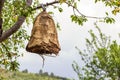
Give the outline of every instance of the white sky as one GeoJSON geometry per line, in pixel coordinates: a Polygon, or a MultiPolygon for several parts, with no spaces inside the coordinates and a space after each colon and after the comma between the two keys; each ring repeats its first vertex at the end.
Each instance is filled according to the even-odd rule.
{"type": "MultiPolygon", "coordinates": [[[[45,72],[49,72],[49,73],[53,72],[56,76],[57,75],[70,78],[74,78],[77,80],[77,76],[75,72],[73,71],[72,67],[72,63],[74,60],[78,62],[80,67],[81,65],[82,67],[83,63],[81,60],[77,50],[76,51],[75,46],[77,46],[81,49],[85,49],[85,38],[88,37],[89,37],[88,30],[92,29],[93,30],[95,31],[96,30],[94,27],[93,22],[96,20],[92,19],[91,19],[82,26],[80,26],[76,24],[71,22],[70,15],[71,13],[72,15],[72,8],[68,8],[67,6],[63,5],[64,11],[63,13],[59,13],[58,11],[51,8],[46,9],[49,11],[51,10],[55,13],[53,17],[55,21],[57,21],[60,23],[62,31],[58,31],[58,34],[61,47],[61,50],[58,56],[54,57],[45,57],[45,64],[43,69],[42,66],[42,59],[39,55],[35,54],[29,53],[24,50],[24,57],[19,58],[20,66],[20,70],[28,69],[31,72],[35,72],[33,73],[39,72],[40,68],[41,69],[45,72]]],[[[110,9],[105,7],[102,3],[100,3],[94,4],[94,0],[81,0],[80,4],[78,6],[79,10],[84,14],[90,16],[101,16],[101,17],[105,16],[105,11],[109,11],[110,9]]],[[[120,19],[118,15],[116,18],[116,20],[117,20],[115,24],[106,24],[102,23],[98,24],[101,26],[102,33],[103,32],[111,36],[112,36],[113,39],[118,39],[118,34],[120,29],[119,24],[120,19]]],[[[40,0],[43,2],[50,2],[53,0],[45,0],[47,1],[40,0]]],[[[31,30],[32,26],[31,24],[30,27],[31,27],[29,31],[31,30]]]]}

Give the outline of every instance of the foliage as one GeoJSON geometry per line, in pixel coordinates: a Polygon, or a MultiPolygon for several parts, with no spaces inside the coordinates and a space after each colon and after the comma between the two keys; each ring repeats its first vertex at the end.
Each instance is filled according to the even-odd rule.
{"type": "MultiPolygon", "coordinates": [[[[21,48],[25,48],[24,42],[29,39],[29,37],[27,33],[27,29],[26,31],[24,24],[16,33],[12,34],[9,38],[4,41],[0,43],[0,67],[3,67],[9,70],[18,70],[19,66],[19,63],[17,62],[17,58],[23,54],[19,54],[19,49],[21,48]]],[[[32,10],[39,5],[40,1],[41,0],[34,0],[31,6],[30,7],[26,6],[26,0],[14,0],[8,1],[10,0],[5,0],[5,2],[3,8],[1,16],[2,15],[3,22],[2,27],[4,32],[11,28],[17,21],[19,16],[25,16],[26,18],[25,24],[26,23],[28,24],[33,21],[33,17],[36,12],[36,10],[32,10]]],[[[72,5],[76,8],[77,5],[75,4],[78,3],[73,0],[60,0],[60,5],[58,6],[53,6],[53,7],[58,9],[60,11],[58,12],[63,12],[63,9],[60,7],[58,7],[64,3],[69,2],[69,6],[72,5]]],[[[82,18],[79,18],[78,21],[80,25],[83,25],[82,21],[81,23],[82,18]]],[[[59,23],[58,25],[57,23],[57,27],[60,29],[59,23]]],[[[77,0],[79,1],[81,0],[77,0]]]]}
{"type": "Polygon", "coordinates": [[[115,15],[120,12],[120,0],[95,0],[95,4],[96,3],[100,1],[102,1],[105,5],[113,8],[112,13],[115,15]]]}
{"type": "MultiPolygon", "coordinates": [[[[4,70],[5,69],[0,69],[1,73],[0,76],[0,80],[63,80],[63,78],[62,77],[58,77],[54,75],[55,76],[46,75],[42,74],[38,74],[26,73],[18,72],[14,72],[10,71],[12,72],[8,71],[4,70]]],[[[69,80],[66,78],[64,78],[64,80],[69,80]]]]}
{"type": "Polygon", "coordinates": [[[71,15],[72,22],[78,23],[80,25],[84,25],[82,24],[88,20],[83,16],[71,15]]]}
{"type": "Polygon", "coordinates": [[[114,18],[106,17],[104,19],[105,24],[106,23],[110,23],[110,24],[115,22],[114,18]]]}
{"type": "Polygon", "coordinates": [[[28,73],[28,70],[26,69],[22,71],[24,73],[28,73]]]}
{"type": "MultiPolygon", "coordinates": [[[[26,30],[25,30],[24,26],[17,31],[17,32],[12,35],[6,40],[4,42],[0,43],[0,67],[5,67],[6,69],[13,70],[17,70],[19,67],[19,63],[17,61],[17,57],[21,56],[19,54],[19,48],[24,48],[24,44],[25,40],[28,40],[29,38],[29,37],[26,30]]],[[[2,13],[3,24],[1,25],[5,26],[3,28],[4,31],[8,30],[18,19],[18,16],[25,15],[23,16],[28,16],[26,20],[27,23],[29,23],[32,18],[33,20],[33,15],[32,15],[34,12],[35,11],[31,12],[31,8],[27,8],[26,5],[26,0],[14,0],[8,1],[10,0],[5,0],[4,6],[5,5],[3,8],[2,13]],[[24,10],[26,11],[23,11],[24,10]]],[[[35,0],[33,4],[36,4],[37,0],[35,0]]]]}
{"type": "Polygon", "coordinates": [[[90,39],[86,39],[86,50],[82,51],[81,50],[77,48],[77,50],[78,50],[82,60],[83,60],[85,64],[84,66],[80,68],[76,62],[73,63],[73,66],[74,70],[78,75],[80,80],[103,80],[107,79],[112,80],[116,80],[120,78],[120,56],[119,58],[120,52],[119,54],[120,50],[120,46],[116,41],[112,41],[111,43],[110,38],[111,37],[107,37],[105,34],[104,35],[101,31],[98,27],[99,26],[96,26],[98,33],[99,31],[99,36],[96,36],[92,31],[92,30],[89,32],[91,36],[91,41],[90,39]]]}
{"type": "MultiPolygon", "coordinates": [[[[79,78],[79,80],[119,80],[120,78],[120,71],[119,73],[120,69],[120,57],[119,59],[120,52],[119,54],[120,50],[120,46],[116,41],[112,41],[111,43],[110,39],[111,38],[107,36],[101,32],[101,31],[95,23],[95,25],[99,33],[99,36],[98,36],[94,33],[91,31],[93,30],[89,31],[89,32],[91,36],[92,39],[90,40],[91,39],[86,39],[86,49],[83,51],[82,51],[78,48],[76,47],[77,51],[78,50],[82,60],[85,64],[83,65],[85,66],[79,67],[77,62],[75,60],[72,65],[74,70],[77,74],[79,78]]],[[[110,8],[114,9],[110,12],[115,15],[120,12],[120,1],[118,0],[95,0],[95,3],[98,3],[99,1],[103,2],[106,6],[112,7],[110,8]]],[[[109,23],[110,23],[110,24],[115,22],[114,18],[111,18],[107,16],[109,15],[106,11],[106,16],[103,20],[102,22],[109,23]]],[[[87,16],[90,18],[92,17],[87,16]]]]}
{"type": "MultiPolygon", "coordinates": [[[[29,39],[29,37],[27,33],[27,30],[25,30],[25,26],[23,25],[17,32],[13,34],[6,40],[1,43],[0,44],[0,67],[3,67],[9,70],[17,70],[19,67],[19,63],[17,62],[17,58],[20,56],[19,51],[20,48],[24,48],[24,42],[29,39]]],[[[26,18],[25,24],[26,23],[28,24],[33,21],[33,17],[37,10],[32,10],[35,8],[40,4],[40,0],[33,0],[33,2],[31,6],[30,7],[26,6],[26,1],[28,0],[5,0],[5,1],[2,12],[3,26],[3,28],[4,32],[11,28],[15,23],[18,19],[19,16],[25,16],[26,18]]],[[[51,5],[56,9],[60,11],[58,12],[62,12],[64,11],[62,7],[60,6],[63,4],[67,5],[68,7],[72,7],[73,9],[73,13],[70,17],[72,21],[82,26],[87,20],[87,18],[90,18],[101,19],[96,17],[87,16],[81,13],[78,9],[78,2],[79,4],[80,0],[59,0],[59,5],[51,5]]],[[[114,7],[113,14],[115,14],[119,12],[119,8],[120,4],[119,0],[95,0],[95,2],[101,1],[105,3],[106,6],[114,7]]],[[[107,17],[102,18],[103,21],[107,23],[114,23],[115,21],[114,19],[109,17],[107,13],[107,17]]],[[[58,23],[57,26],[60,30],[60,27],[58,23]]],[[[0,16],[1,18],[1,14],[0,16]]]]}

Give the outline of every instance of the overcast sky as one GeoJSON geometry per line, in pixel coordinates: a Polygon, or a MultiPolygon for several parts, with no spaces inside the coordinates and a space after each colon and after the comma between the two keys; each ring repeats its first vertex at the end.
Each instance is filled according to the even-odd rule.
{"type": "MultiPolygon", "coordinates": [[[[30,73],[31,72],[37,73],[41,69],[45,72],[49,72],[49,73],[53,72],[56,76],[57,75],[70,78],[74,78],[77,80],[77,76],[75,72],[74,72],[72,68],[72,64],[74,60],[78,62],[80,67],[81,65],[82,67],[83,63],[81,60],[77,50],[76,51],[75,46],[77,46],[81,49],[85,49],[85,38],[89,37],[88,31],[91,29],[95,32],[96,32],[93,24],[95,20],[93,19],[89,19],[88,23],[87,21],[83,26],[80,26],[76,24],[71,22],[70,18],[70,14],[72,14],[72,8],[68,8],[67,6],[63,5],[64,12],[63,13],[59,13],[58,11],[51,8],[52,7],[47,8],[47,11],[53,11],[54,13],[54,15],[52,15],[55,21],[60,23],[61,29],[61,31],[58,31],[59,41],[61,46],[61,50],[58,56],[54,57],[45,57],[45,64],[43,69],[42,66],[42,59],[39,55],[31,53],[26,52],[25,50],[21,50],[23,53],[24,51],[24,57],[20,57],[19,59],[20,65],[20,70],[28,69],[30,73]]],[[[98,16],[102,17],[105,16],[105,12],[107,11],[110,12],[110,8],[107,7],[107,8],[101,3],[94,4],[94,0],[81,0],[80,4],[78,6],[79,10],[84,14],[88,16],[98,16]]],[[[117,20],[115,24],[108,24],[100,23],[99,25],[101,28],[102,32],[106,33],[108,35],[112,36],[113,39],[118,39],[118,34],[120,30],[120,28],[119,23],[120,19],[118,15],[116,19],[117,20]]],[[[54,0],[52,0],[40,0],[43,2],[50,2],[54,0]]],[[[31,31],[32,25],[31,23],[29,30],[30,31],[31,31]]],[[[113,15],[112,17],[114,17],[113,15]]]]}

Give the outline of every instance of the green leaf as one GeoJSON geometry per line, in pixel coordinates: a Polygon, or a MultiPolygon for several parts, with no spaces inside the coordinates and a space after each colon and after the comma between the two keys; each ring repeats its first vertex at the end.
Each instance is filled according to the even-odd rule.
{"type": "Polygon", "coordinates": [[[53,12],[49,11],[48,14],[55,14],[53,12]]]}
{"type": "Polygon", "coordinates": [[[76,9],[77,7],[77,3],[75,1],[74,6],[76,9]]]}
{"type": "Polygon", "coordinates": [[[108,12],[106,12],[107,17],[108,16],[108,12]]]}
{"type": "Polygon", "coordinates": [[[83,23],[87,21],[87,20],[88,19],[83,16],[81,16],[71,15],[72,22],[78,23],[79,25],[83,26],[83,23]]]}
{"type": "Polygon", "coordinates": [[[59,12],[63,12],[63,9],[62,8],[58,8],[59,12]]]}
{"type": "Polygon", "coordinates": [[[67,1],[65,0],[59,0],[59,1],[61,4],[67,1]]]}
{"type": "Polygon", "coordinates": [[[61,24],[57,23],[57,29],[61,30],[60,25],[61,24]]]}
{"type": "Polygon", "coordinates": [[[107,23],[111,23],[109,24],[114,23],[115,23],[115,22],[114,18],[107,17],[103,20],[107,23]]]}

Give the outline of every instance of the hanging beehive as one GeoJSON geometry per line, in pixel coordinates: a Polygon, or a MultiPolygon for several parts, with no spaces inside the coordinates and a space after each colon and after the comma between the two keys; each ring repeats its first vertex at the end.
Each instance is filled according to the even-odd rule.
{"type": "Polygon", "coordinates": [[[36,53],[41,55],[48,54],[53,54],[57,55],[58,54],[60,50],[60,46],[58,40],[57,32],[55,26],[55,24],[52,18],[46,11],[42,11],[36,18],[33,25],[33,29],[32,30],[30,39],[26,48],[27,51],[29,52],[36,53]]]}

